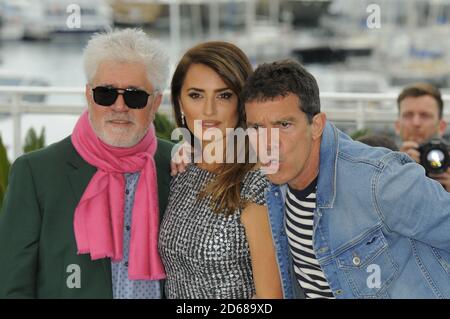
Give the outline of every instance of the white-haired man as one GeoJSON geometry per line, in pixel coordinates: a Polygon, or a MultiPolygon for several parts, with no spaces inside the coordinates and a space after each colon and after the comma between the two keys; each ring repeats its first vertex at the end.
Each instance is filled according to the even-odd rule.
{"type": "Polygon", "coordinates": [[[166,205],[170,176],[169,167],[171,144],[157,139],[152,122],[162,99],[162,92],[168,73],[168,60],[159,45],[140,30],[127,29],[93,36],[84,51],[87,109],[80,117],[70,137],[43,149],[18,158],[12,166],[8,188],[0,217],[0,298],[158,298],[162,296],[161,281],[166,276],[157,250],[157,240],[160,216],[166,205]]]}

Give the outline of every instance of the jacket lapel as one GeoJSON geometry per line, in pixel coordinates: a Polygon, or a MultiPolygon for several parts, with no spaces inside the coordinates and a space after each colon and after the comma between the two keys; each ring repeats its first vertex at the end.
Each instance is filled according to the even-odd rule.
{"type": "Polygon", "coordinates": [[[72,169],[67,173],[73,194],[75,203],[78,204],[82,196],[90,181],[96,172],[96,168],[92,166],[86,162],[77,154],[78,158],[73,157],[68,161],[68,165],[70,165],[72,169]]]}
{"type": "MultiPolygon", "coordinates": [[[[94,175],[96,173],[97,169],[82,159],[80,155],[76,151],[72,144],[70,153],[68,157],[67,164],[70,167],[68,171],[67,175],[72,192],[74,203],[74,207],[76,207],[81,199],[82,196],[90,181],[94,175]]],[[[110,283],[110,289],[112,289],[111,276],[111,264],[109,258],[101,259],[101,263],[104,270],[107,282],[110,283]]]]}

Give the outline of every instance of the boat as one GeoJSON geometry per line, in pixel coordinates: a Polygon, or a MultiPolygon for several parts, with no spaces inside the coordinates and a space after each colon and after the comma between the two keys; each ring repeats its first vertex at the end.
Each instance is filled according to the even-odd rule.
{"type": "Polygon", "coordinates": [[[109,3],[114,13],[113,16],[115,26],[116,25],[130,26],[135,25],[150,25],[154,23],[160,16],[164,8],[163,4],[147,2],[140,0],[109,0],[109,3]]]}
{"type": "Polygon", "coordinates": [[[92,0],[78,0],[75,2],[71,0],[0,0],[0,7],[2,14],[2,25],[0,29],[0,37],[4,39],[50,39],[53,33],[66,32],[91,32],[109,30],[113,25],[113,13],[111,8],[107,2],[102,0],[90,1],[92,0]]]}
{"type": "Polygon", "coordinates": [[[91,32],[107,30],[113,26],[113,12],[107,1],[101,0],[78,0],[74,2],[73,0],[41,0],[32,2],[41,3],[40,11],[39,9],[40,17],[35,21],[45,24],[49,30],[49,32],[91,32]],[[79,27],[76,23],[71,24],[71,16],[80,14],[80,23],[79,27]]]}
{"type": "Polygon", "coordinates": [[[28,4],[27,1],[19,0],[0,0],[0,40],[15,40],[20,39],[23,37],[25,30],[23,16],[24,11],[28,4]]]}

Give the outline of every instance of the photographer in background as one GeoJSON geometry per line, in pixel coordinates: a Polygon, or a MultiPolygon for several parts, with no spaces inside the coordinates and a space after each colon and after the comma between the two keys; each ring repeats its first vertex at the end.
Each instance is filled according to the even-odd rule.
{"type": "MultiPolygon", "coordinates": [[[[448,124],[443,120],[443,103],[439,89],[427,83],[419,83],[404,88],[398,97],[397,101],[399,112],[399,116],[395,124],[396,132],[402,140],[400,151],[406,153],[413,159],[427,168],[421,159],[421,152],[430,148],[429,143],[431,139],[442,138],[448,124]]],[[[440,182],[446,190],[450,192],[450,169],[448,168],[440,173],[433,173],[427,169],[427,175],[432,178],[440,182]]],[[[437,140],[434,140],[435,145],[437,140]]]]}

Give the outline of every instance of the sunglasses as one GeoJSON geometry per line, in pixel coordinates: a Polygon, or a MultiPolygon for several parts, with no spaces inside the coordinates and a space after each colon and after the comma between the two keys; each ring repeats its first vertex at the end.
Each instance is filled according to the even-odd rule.
{"type": "Polygon", "coordinates": [[[141,109],[146,107],[148,101],[148,97],[157,93],[156,90],[150,93],[150,94],[142,90],[131,88],[124,89],[108,87],[99,86],[92,89],[93,93],[93,98],[96,104],[104,106],[110,106],[114,104],[117,99],[119,95],[122,95],[125,103],[129,108],[134,109],[141,109]]]}

